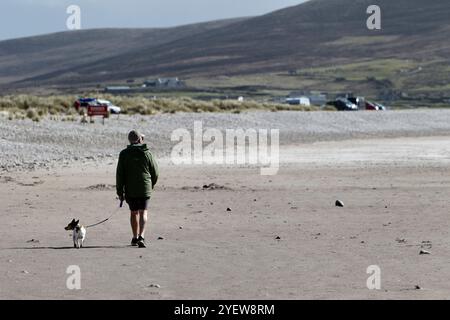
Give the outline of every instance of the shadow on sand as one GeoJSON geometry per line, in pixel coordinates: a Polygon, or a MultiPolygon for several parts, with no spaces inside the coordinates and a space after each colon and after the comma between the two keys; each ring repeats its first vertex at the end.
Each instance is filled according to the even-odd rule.
{"type": "MultiPolygon", "coordinates": [[[[3,249],[10,250],[62,250],[77,249],[72,246],[58,247],[44,246],[40,246],[42,247],[19,247],[5,248],[3,249]]],[[[121,246],[84,246],[79,250],[88,249],[120,249],[132,247],[131,245],[123,245],[121,246]]]]}

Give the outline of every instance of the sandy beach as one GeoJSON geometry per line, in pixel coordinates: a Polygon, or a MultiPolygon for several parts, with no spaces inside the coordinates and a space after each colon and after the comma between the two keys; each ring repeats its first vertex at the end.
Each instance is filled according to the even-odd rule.
{"type": "Polygon", "coordinates": [[[85,127],[78,123],[45,122],[31,125],[24,122],[0,121],[0,147],[2,151],[0,181],[1,220],[0,229],[0,299],[379,299],[447,299],[450,295],[450,267],[450,222],[448,218],[450,186],[450,112],[441,110],[379,113],[251,113],[244,115],[166,115],[141,119],[124,117],[117,119],[118,125],[85,127]],[[184,127],[191,128],[193,119],[202,119],[209,125],[220,129],[230,127],[280,127],[280,168],[276,176],[261,176],[258,168],[236,166],[190,165],[176,166],[170,163],[167,138],[173,128],[184,127]],[[147,250],[130,247],[129,214],[126,207],[119,209],[115,194],[115,169],[117,154],[124,145],[123,134],[133,126],[144,122],[151,146],[160,159],[161,178],[151,202],[147,250]],[[86,225],[104,219],[117,211],[111,220],[88,231],[84,249],[72,249],[71,235],[63,228],[74,217],[86,225]],[[81,290],[68,290],[66,268],[75,264],[81,269],[81,290]],[[381,271],[381,290],[367,289],[367,267],[377,265],[381,271]],[[52,128],[59,128],[60,137],[52,135],[52,128]],[[91,142],[93,134],[100,138],[101,143],[91,142]],[[342,209],[334,205],[340,199],[345,205],[342,209]],[[213,183],[217,185],[213,190],[202,187],[213,183]],[[431,254],[419,254],[422,249],[431,254]]]}

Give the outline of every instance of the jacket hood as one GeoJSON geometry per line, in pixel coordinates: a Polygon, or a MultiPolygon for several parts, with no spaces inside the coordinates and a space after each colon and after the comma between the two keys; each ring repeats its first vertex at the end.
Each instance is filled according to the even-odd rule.
{"type": "Polygon", "coordinates": [[[135,151],[133,150],[138,150],[143,152],[148,151],[149,151],[149,150],[146,144],[135,144],[133,145],[128,145],[127,149],[131,151],[131,150],[135,151]]]}

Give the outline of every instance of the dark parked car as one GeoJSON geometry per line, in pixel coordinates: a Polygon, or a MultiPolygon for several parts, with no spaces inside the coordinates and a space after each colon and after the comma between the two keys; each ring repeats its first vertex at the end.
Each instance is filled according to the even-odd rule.
{"type": "Polygon", "coordinates": [[[347,99],[341,98],[336,99],[336,100],[328,102],[327,105],[331,105],[335,107],[338,111],[356,111],[358,110],[358,106],[347,99]]]}
{"type": "Polygon", "coordinates": [[[360,97],[351,97],[346,99],[348,100],[357,106],[358,106],[358,110],[360,108],[364,108],[365,104],[365,102],[364,98],[360,97]]]}

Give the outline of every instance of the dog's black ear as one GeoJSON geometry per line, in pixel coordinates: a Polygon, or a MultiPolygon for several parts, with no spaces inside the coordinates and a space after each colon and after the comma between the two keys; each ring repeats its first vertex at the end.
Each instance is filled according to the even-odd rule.
{"type": "Polygon", "coordinates": [[[74,218],[71,222],[71,223],[75,223],[75,219],[74,218]]]}
{"type": "Polygon", "coordinates": [[[75,224],[78,224],[79,222],[79,220],[75,221],[75,224]]]}

